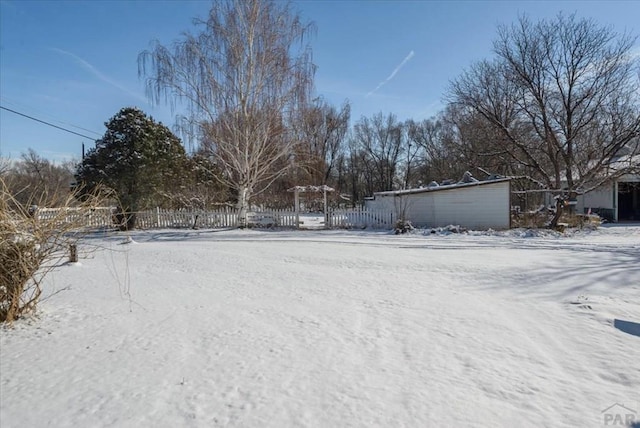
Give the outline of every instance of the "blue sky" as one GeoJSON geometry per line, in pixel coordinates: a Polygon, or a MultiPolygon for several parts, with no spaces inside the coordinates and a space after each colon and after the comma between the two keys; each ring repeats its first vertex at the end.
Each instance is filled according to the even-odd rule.
{"type": "MultiPolygon", "coordinates": [[[[137,55],[155,39],[168,45],[184,31],[193,29],[192,18],[205,16],[210,6],[208,1],[149,0],[145,1],[29,1],[0,0],[0,105],[85,135],[73,135],[0,109],[0,156],[16,158],[29,148],[52,160],[80,159],[82,142],[89,148],[105,132],[104,123],[122,107],[137,106],[165,124],[173,126],[173,114],[167,105],[150,105],[144,93],[144,82],[137,76],[137,55]]],[[[553,17],[561,11],[595,19],[598,23],[611,26],[618,32],[640,33],[640,1],[363,1],[297,1],[293,3],[304,19],[316,22],[317,32],[311,43],[315,62],[318,67],[315,82],[316,92],[337,106],[348,99],[352,106],[352,121],[380,112],[396,114],[400,119],[423,119],[434,115],[441,109],[448,82],[475,61],[491,57],[491,43],[495,38],[497,25],[513,23],[523,12],[535,19],[553,17]]]]}

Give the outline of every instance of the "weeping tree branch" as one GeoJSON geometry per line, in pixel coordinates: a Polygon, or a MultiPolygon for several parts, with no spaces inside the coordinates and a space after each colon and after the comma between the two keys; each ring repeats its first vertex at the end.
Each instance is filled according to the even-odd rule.
{"type": "Polygon", "coordinates": [[[241,227],[246,224],[245,214],[251,197],[265,190],[290,167],[291,163],[286,161],[293,151],[295,143],[293,124],[299,110],[306,106],[310,97],[315,69],[307,39],[315,28],[310,24],[304,23],[288,4],[268,0],[214,1],[207,18],[195,21],[197,34],[186,33],[169,49],[155,42],[150,49],[139,54],[139,75],[146,77],[147,94],[154,102],[167,101],[174,107],[179,101],[186,104],[187,112],[181,121],[189,135],[196,139],[200,150],[208,154],[222,171],[218,178],[237,193],[241,227]]]}

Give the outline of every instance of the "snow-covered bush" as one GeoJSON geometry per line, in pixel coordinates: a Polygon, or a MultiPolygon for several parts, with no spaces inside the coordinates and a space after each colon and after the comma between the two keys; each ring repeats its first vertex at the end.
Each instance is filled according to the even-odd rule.
{"type": "Polygon", "coordinates": [[[395,230],[395,234],[403,234],[414,230],[415,229],[410,221],[402,219],[400,219],[395,223],[394,230],[395,230]]]}
{"type": "Polygon", "coordinates": [[[467,229],[462,227],[459,225],[448,225],[444,227],[431,228],[427,233],[432,234],[445,235],[467,233],[467,229]]]}

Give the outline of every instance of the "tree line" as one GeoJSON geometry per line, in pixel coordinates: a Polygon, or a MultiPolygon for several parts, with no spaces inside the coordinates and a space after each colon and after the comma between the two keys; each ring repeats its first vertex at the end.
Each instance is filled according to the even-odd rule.
{"type": "Polygon", "coordinates": [[[524,15],[514,24],[498,26],[492,58],[475,63],[450,81],[444,110],[430,119],[400,121],[393,113],[381,113],[352,120],[349,101],[337,107],[313,95],[314,66],[309,41],[315,27],[301,19],[290,4],[266,0],[253,0],[242,2],[214,2],[207,17],[195,21],[195,28],[167,47],[156,41],[138,57],[139,74],[146,82],[148,96],[156,103],[166,101],[186,107],[176,121],[178,134],[194,149],[187,153],[181,140],[172,131],[135,108],[124,108],[106,123],[107,131],[75,170],[76,181],[88,190],[100,183],[115,189],[124,212],[131,212],[151,206],[205,206],[222,203],[236,204],[242,221],[251,204],[290,206],[292,197],[285,190],[296,185],[327,185],[336,189],[332,204],[357,205],[374,192],[417,187],[448,179],[457,181],[466,170],[481,178],[499,175],[525,179],[513,182],[524,190],[534,187],[551,190],[562,196],[589,191],[609,180],[640,172],[640,61],[633,51],[636,38],[575,15],[563,15],[534,22],[524,15]]]}

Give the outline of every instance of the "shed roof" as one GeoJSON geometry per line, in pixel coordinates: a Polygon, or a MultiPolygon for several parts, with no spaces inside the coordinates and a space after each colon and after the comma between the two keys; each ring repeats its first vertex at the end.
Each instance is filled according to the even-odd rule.
{"type": "Polygon", "coordinates": [[[491,180],[479,181],[464,183],[456,183],[448,185],[443,185],[431,187],[427,187],[392,191],[374,192],[374,197],[379,196],[397,196],[430,192],[453,190],[455,189],[472,187],[511,181],[510,176],[505,178],[500,178],[491,180]]]}

